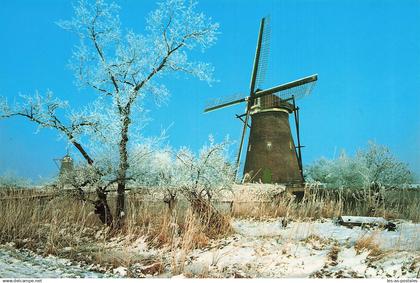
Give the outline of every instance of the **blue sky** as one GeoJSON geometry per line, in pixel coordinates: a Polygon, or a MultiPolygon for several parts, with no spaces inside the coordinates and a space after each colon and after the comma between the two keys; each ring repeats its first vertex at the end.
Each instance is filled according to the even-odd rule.
{"type": "MultiPolygon", "coordinates": [[[[268,74],[264,87],[269,87],[315,73],[319,73],[319,80],[311,96],[298,100],[301,111],[301,132],[304,164],[308,164],[321,157],[333,158],[343,148],[350,154],[366,146],[369,139],[388,146],[397,157],[408,163],[416,175],[420,177],[420,69],[420,1],[388,1],[384,0],[348,1],[322,0],[294,1],[207,0],[199,2],[199,9],[219,23],[221,34],[216,45],[200,56],[215,65],[215,77],[220,81],[211,87],[197,80],[180,77],[167,81],[172,94],[168,103],[159,108],[153,107],[149,115],[152,119],[144,134],[153,135],[171,124],[168,142],[175,148],[185,145],[198,150],[211,132],[218,141],[229,135],[234,141],[240,138],[241,124],[233,115],[242,113],[244,105],[237,106],[206,114],[202,113],[206,101],[211,98],[229,95],[240,92],[247,94],[260,19],[267,14],[271,15],[272,38],[268,74]]],[[[20,92],[29,94],[37,90],[43,92],[49,88],[76,107],[86,103],[89,93],[88,89],[78,90],[73,83],[73,74],[66,66],[77,38],[54,24],[57,20],[70,18],[72,14],[71,2],[51,0],[4,1],[0,10],[0,94],[12,100],[20,92]]],[[[19,118],[0,121],[0,174],[7,172],[31,178],[36,181],[53,176],[58,172],[52,160],[66,154],[66,143],[57,139],[55,131],[43,130],[35,136],[36,126],[19,118]]],[[[125,1],[117,1],[122,8],[120,16],[123,26],[143,33],[145,15],[155,7],[155,1],[125,1]]]]}

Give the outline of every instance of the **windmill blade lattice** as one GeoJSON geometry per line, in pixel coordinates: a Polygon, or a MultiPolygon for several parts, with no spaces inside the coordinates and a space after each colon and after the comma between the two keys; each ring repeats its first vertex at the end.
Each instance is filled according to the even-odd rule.
{"type": "Polygon", "coordinates": [[[268,63],[270,51],[271,31],[270,18],[271,17],[267,16],[264,19],[264,31],[263,29],[261,48],[259,61],[258,64],[258,71],[256,79],[256,88],[262,88],[262,84],[265,82],[268,67],[268,63]]]}
{"type": "Polygon", "coordinates": [[[207,102],[204,112],[208,112],[222,108],[230,106],[246,101],[246,99],[243,94],[239,93],[230,96],[212,99],[207,102]]]}
{"type": "Polygon", "coordinates": [[[277,96],[281,99],[283,100],[287,100],[293,97],[295,98],[295,100],[302,98],[311,94],[312,90],[316,83],[316,81],[308,83],[302,85],[291,88],[281,91],[273,93],[273,94],[277,96]]]}
{"type": "Polygon", "coordinates": [[[313,88],[314,84],[317,80],[317,74],[315,74],[310,76],[293,81],[285,84],[279,85],[275,87],[268,89],[255,92],[255,98],[262,97],[269,95],[275,95],[283,100],[287,100],[293,97],[296,99],[306,96],[310,94],[313,88]]]}

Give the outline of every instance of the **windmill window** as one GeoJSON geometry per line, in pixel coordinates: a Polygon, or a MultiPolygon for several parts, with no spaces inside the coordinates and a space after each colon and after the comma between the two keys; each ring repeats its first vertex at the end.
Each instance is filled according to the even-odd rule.
{"type": "Polygon", "coordinates": [[[271,142],[267,142],[267,150],[271,150],[272,146],[272,143],[271,142]]]}

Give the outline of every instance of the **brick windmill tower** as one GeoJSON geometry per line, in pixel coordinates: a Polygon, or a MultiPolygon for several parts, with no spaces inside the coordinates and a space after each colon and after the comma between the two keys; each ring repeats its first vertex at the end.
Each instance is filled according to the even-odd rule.
{"type": "Polygon", "coordinates": [[[208,112],[241,103],[246,103],[246,112],[241,115],[235,115],[244,123],[236,162],[236,170],[238,172],[246,130],[250,127],[250,132],[244,169],[244,181],[253,182],[291,184],[301,184],[305,181],[303,176],[299,124],[299,109],[296,105],[296,100],[310,94],[317,79],[317,74],[294,81],[263,90],[258,87],[264,78],[269,49],[269,40],[270,34],[267,17],[261,20],[251,79],[249,95],[245,97],[241,95],[233,98],[214,100],[203,112],[208,112]],[[294,142],[289,121],[289,115],[293,114],[296,130],[297,146],[294,142]]]}
{"type": "Polygon", "coordinates": [[[68,152],[64,157],[60,158],[53,159],[55,163],[59,169],[59,173],[58,180],[63,184],[71,184],[71,174],[74,169],[73,159],[70,156],[68,152]]]}

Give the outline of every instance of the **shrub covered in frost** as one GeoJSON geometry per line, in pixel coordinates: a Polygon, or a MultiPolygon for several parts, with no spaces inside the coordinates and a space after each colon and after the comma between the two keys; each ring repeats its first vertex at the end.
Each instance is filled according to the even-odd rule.
{"type": "Polygon", "coordinates": [[[389,188],[401,187],[401,186],[412,182],[413,178],[407,164],[400,161],[394,156],[386,146],[379,145],[373,142],[369,142],[367,150],[359,150],[354,157],[348,156],[344,152],[336,159],[331,160],[323,158],[315,162],[306,169],[306,177],[307,181],[313,181],[323,183],[329,188],[367,188],[373,185],[389,188]]]}

